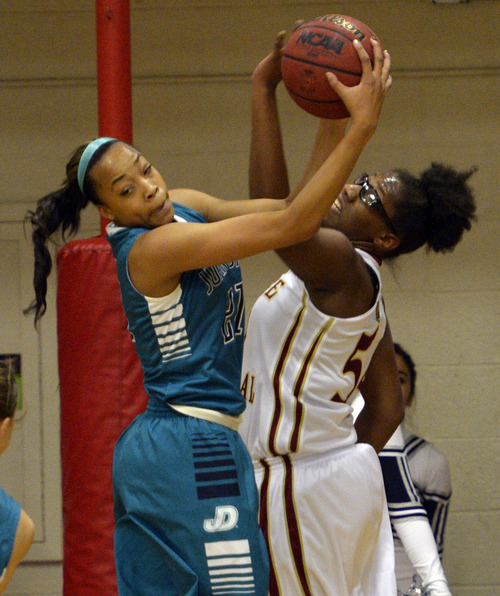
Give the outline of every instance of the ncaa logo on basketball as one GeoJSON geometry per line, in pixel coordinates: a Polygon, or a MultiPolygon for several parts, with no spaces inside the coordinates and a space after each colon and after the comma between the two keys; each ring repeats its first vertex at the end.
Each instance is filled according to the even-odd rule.
{"type": "Polygon", "coordinates": [[[303,31],[296,42],[316,47],[321,47],[332,51],[340,55],[344,46],[344,41],[340,39],[333,39],[331,36],[309,31],[303,31]]]}
{"type": "Polygon", "coordinates": [[[228,531],[236,527],[239,514],[235,506],[225,505],[227,506],[217,506],[215,510],[215,515],[213,519],[204,519],[204,530],[211,533],[215,532],[228,531]]]}

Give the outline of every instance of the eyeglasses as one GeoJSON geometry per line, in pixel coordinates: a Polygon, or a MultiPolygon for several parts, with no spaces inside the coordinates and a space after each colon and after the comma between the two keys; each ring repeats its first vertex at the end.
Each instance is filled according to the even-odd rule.
{"type": "Polygon", "coordinates": [[[395,227],[388,215],[375,188],[369,183],[369,174],[364,173],[354,181],[354,184],[360,186],[359,196],[362,202],[370,208],[374,209],[382,217],[389,228],[396,236],[397,234],[395,227]]]}

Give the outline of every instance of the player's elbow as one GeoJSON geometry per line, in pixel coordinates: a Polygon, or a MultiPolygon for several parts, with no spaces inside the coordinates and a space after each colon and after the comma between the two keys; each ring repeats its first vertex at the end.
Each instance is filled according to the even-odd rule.
{"type": "Polygon", "coordinates": [[[16,536],[16,540],[19,539],[19,545],[22,552],[22,559],[24,556],[32,545],[35,535],[35,525],[33,521],[24,510],[22,510],[16,536]]]}
{"type": "Polygon", "coordinates": [[[382,400],[379,402],[374,414],[380,426],[384,428],[386,441],[390,438],[404,419],[404,405],[402,395],[401,400],[395,399],[393,394],[392,399],[382,400]]]}
{"type": "Polygon", "coordinates": [[[27,528],[27,536],[28,550],[30,546],[31,547],[35,537],[35,525],[32,519],[28,517],[27,528]]]}
{"type": "Polygon", "coordinates": [[[308,217],[294,218],[287,227],[287,242],[286,246],[288,246],[304,242],[313,237],[319,230],[321,226],[321,218],[314,216],[308,217]]]}

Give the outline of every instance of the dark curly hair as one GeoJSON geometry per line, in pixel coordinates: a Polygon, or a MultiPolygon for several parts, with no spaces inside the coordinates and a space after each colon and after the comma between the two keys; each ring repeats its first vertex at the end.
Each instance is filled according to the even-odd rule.
{"type": "Polygon", "coordinates": [[[411,252],[426,244],[428,250],[439,252],[452,251],[461,238],[465,230],[470,230],[472,221],[476,219],[475,212],[476,208],[473,193],[467,183],[470,176],[476,171],[475,167],[461,173],[452,167],[433,162],[430,167],[422,172],[418,178],[404,169],[393,170],[401,186],[400,195],[396,198],[394,214],[392,219],[399,236],[400,244],[389,256],[392,257],[411,252]]]}

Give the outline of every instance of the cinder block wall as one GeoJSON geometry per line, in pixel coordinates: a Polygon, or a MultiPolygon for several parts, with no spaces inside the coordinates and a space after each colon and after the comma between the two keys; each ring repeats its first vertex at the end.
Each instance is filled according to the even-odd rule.
{"type": "MultiPolygon", "coordinates": [[[[133,58],[134,142],[154,161],[171,186],[191,186],[227,198],[246,197],[249,136],[249,76],[257,61],[268,52],[278,29],[289,28],[295,20],[335,12],[352,15],[371,25],[392,55],[394,83],[385,104],[379,128],[359,162],[359,172],[402,166],[418,172],[435,159],[462,167],[480,166],[472,181],[478,200],[478,223],[452,255],[436,256],[422,252],[401,259],[395,268],[383,267],[386,302],[394,337],[412,353],[418,368],[418,402],[411,420],[416,428],[435,443],[450,459],[454,492],[448,526],[444,565],[456,596],[500,595],[498,470],[499,300],[498,260],[500,231],[498,201],[499,47],[496,34],[500,4],[497,0],[475,0],[454,5],[437,5],[428,0],[356,0],[336,3],[265,0],[131,0],[133,58]]],[[[94,4],[68,0],[22,0],[0,7],[0,143],[0,202],[9,207],[34,200],[62,181],[65,160],[77,143],[97,135],[94,4]]],[[[293,179],[297,177],[311,145],[316,121],[298,109],[282,91],[280,98],[287,154],[293,179]]],[[[19,570],[6,594],[47,596],[61,594],[61,564],[55,561],[46,564],[28,563],[19,570]]],[[[248,310],[258,294],[284,269],[274,255],[264,255],[243,262],[248,310]]],[[[98,217],[91,212],[88,217],[98,231],[98,217]]]]}

